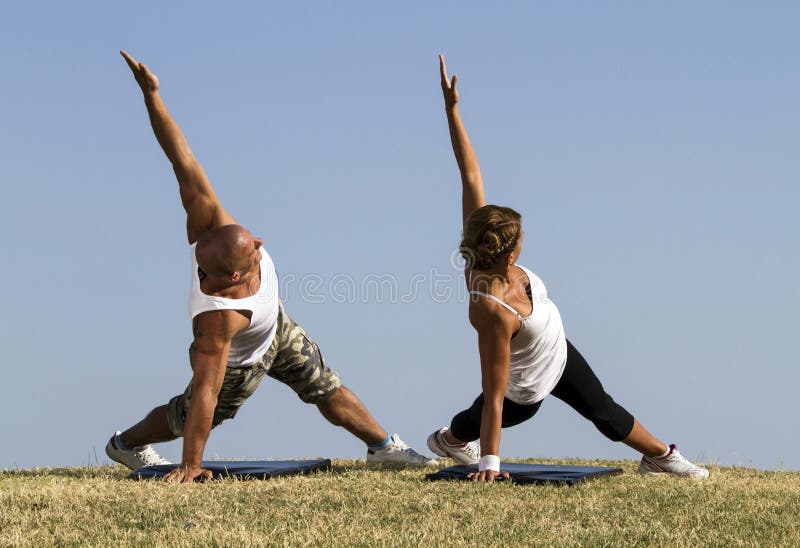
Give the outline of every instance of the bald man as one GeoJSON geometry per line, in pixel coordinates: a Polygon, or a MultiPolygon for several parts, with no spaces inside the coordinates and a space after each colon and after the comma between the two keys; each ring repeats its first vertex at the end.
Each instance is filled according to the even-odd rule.
{"type": "Polygon", "coordinates": [[[190,347],[190,361],[193,373],[191,382],[183,393],[151,411],[143,420],[122,433],[116,432],[108,442],[106,451],[110,458],[132,469],[158,464],[170,464],[149,445],[183,437],[182,464],[167,476],[167,480],[187,482],[212,475],[201,467],[204,449],[212,428],[235,415],[243,403],[255,390],[264,376],[268,375],[290,386],[304,402],[316,405],[324,417],[333,424],[343,427],[367,444],[367,462],[412,465],[436,464],[409,447],[395,434],[391,436],[377,423],[355,394],[343,385],[337,373],[326,366],[318,347],[286,313],[278,296],[278,282],[273,262],[262,246],[263,242],[241,226],[221,205],[204,171],[189,148],[179,127],[169,113],[158,92],[160,82],[147,67],[123,51],[123,56],[142,91],[153,131],[175,172],[182,202],[187,215],[187,235],[191,250],[192,272],[190,307],[194,339],[190,347]]]}

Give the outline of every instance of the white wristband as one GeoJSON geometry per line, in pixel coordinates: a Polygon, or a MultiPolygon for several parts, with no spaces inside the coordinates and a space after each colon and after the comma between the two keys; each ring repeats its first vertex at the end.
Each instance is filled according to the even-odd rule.
{"type": "Polygon", "coordinates": [[[500,471],[500,460],[499,456],[495,455],[485,455],[480,458],[479,464],[479,471],[483,471],[490,470],[498,472],[500,471]]]}

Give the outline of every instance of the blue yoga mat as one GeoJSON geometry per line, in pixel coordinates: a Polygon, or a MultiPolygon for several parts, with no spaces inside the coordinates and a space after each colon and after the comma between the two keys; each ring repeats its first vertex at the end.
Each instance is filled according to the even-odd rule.
{"type": "MultiPolygon", "coordinates": [[[[203,461],[201,467],[211,471],[214,479],[220,479],[232,477],[242,479],[269,479],[273,477],[303,474],[319,470],[327,470],[331,468],[331,459],[322,459],[318,460],[250,461],[203,461]]],[[[140,468],[130,474],[129,478],[137,480],[152,478],[160,478],[179,466],[177,463],[168,465],[158,465],[140,468]]]]}
{"type": "MultiPolygon", "coordinates": [[[[501,463],[501,470],[509,473],[511,482],[519,484],[542,484],[551,483],[564,484],[572,486],[589,478],[622,474],[622,469],[609,467],[568,466],[541,464],[501,463]]],[[[438,472],[426,475],[427,480],[468,480],[468,473],[477,472],[477,466],[454,466],[443,469],[438,472]]],[[[503,482],[503,477],[497,479],[503,482]]]]}

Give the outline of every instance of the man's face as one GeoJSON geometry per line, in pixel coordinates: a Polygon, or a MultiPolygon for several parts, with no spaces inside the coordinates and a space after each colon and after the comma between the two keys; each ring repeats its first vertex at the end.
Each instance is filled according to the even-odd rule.
{"type": "Polygon", "coordinates": [[[263,242],[262,238],[257,238],[248,232],[251,242],[249,243],[247,252],[249,255],[248,267],[244,273],[256,270],[261,261],[262,255],[261,249],[263,242]]]}

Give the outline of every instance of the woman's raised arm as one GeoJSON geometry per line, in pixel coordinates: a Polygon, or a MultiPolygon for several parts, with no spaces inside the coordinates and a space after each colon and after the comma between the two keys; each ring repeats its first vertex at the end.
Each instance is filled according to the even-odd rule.
{"type": "Polygon", "coordinates": [[[476,155],[460,117],[457,105],[458,101],[457,76],[453,75],[452,79],[448,79],[444,58],[439,54],[441,82],[452,145],[461,176],[462,184],[462,213],[464,222],[473,211],[485,205],[486,201],[480,168],[476,155]]]}

